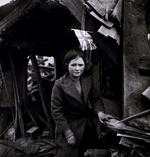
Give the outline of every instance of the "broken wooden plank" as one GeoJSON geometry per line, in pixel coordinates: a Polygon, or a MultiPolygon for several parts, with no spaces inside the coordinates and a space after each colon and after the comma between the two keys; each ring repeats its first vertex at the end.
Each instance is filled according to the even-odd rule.
{"type": "Polygon", "coordinates": [[[43,141],[55,147],[56,147],[56,144],[55,143],[50,141],[50,140],[43,139],[42,141],[43,141]]]}
{"type": "Polygon", "coordinates": [[[141,137],[140,137],[129,135],[118,133],[117,132],[117,136],[129,138],[140,140],[142,140],[146,142],[150,143],[150,139],[145,138],[141,137]]]}
{"type": "Polygon", "coordinates": [[[15,107],[15,115],[14,128],[15,128],[14,141],[15,141],[18,127],[17,121],[18,117],[18,111],[17,102],[17,98],[15,88],[14,82],[13,84],[14,93],[15,107]]]}
{"type": "Polygon", "coordinates": [[[15,143],[14,143],[11,141],[4,140],[0,139],[0,143],[6,145],[6,146],[11,147],[15,149],[20,152],[26,153],[26,150],[25,150],[20,146],[15,143]]]}
{"type": "Polygon", "coordinates": [[[115,27],[113,27],[109,29],[104,26],[101,26],[98,31],[98,33],[99,33],[105,36],[106,37],[110,37],[114,39],[115,41],[116,39],[117,44],[120,45],[120,34],[115,27]]]}
{"type": "Polygon", "coordinates": [[[147,110],[139,113],[138,113],[132,116],[126,118],[115,123],[114,124],[114,125],[120,123],[125,122],[138,117],[141,116],[146,115],[144,114],[150,113],[150,109],[147,110]]]}
{"type": "Polygon", "coordinates": [[[111,119],[107,122],[104,122],[105,126],[111,130],[117,133],[129,135],[143,138],[148,139],[150,140],[150,133],[148,132],[146,132],[140,129],[136,128],[126,125],[122,122],[117,124],[117,122],[120,120],[115,119],[111,119]]]}
{"type": "Polygon", "coordinates": [[[108,0],[110,1],[102,0],[90,0],[86,1],[86,4],[90,6],[88,7],[91,7],[93,10],[94,11],[100,16],[102,17],[106,17],[107,18],[106,16],[108,16],[107,13],[108,15],[108,11],[109,13],[111,9],[111,12],[114,8],[117,2],[117,0],[108,0]]]}
{"type": "Polygon", "coordinates": [[[137,141],[135,142],[132,138],[132,140],[128,138],[124,137],[121,137],[119,144],[127,147],[131,148],[131,144],[133,148],[138,147],[144,147],[138,143],[140,143],[141,142],[137,143],[137,141]]]}
{"type": "Polygon", "coordinates": [[[121,25],[122,17],[122,10],[123,4],[123,0],[118,0],[118,1],[111,15],[112,17],[117,19],[118,20],[120,25],[121,25]]]}
{"type": "Polygon", "coordinates": [[[40,120],[46,125],[44,126],[46,126],[51,130],[52,129],[47,121],[40,115],[32,108],[32,109],[40,120]]]}
{"type": "Polygon", "coordinates": [[[21,139],[17,141],[13,142],[8,140],[4,140],[0,139],[0,144],[10,147],[11,149],[15,149],[15,151],[17,151],[21,153],[25,153],[22,155],[25,156],[23,155],[28,156],[31,154],[35,154],[36,153],[38,148],[39,148],[38,142],[36,142],[36,147],[31,147],[35,145],[32,145],[32,141],[30,140],[26,141],[21,139]],[[23,142],[26,142],[26,145],[24,145],[25,143],[23,142]]]}
{"type": "Polygon", "coordinates": [[[114,23],[108,20],[105,20],[92,11],[91,10],[90,14],[99,21],[105,26],[109,28],[113,27],[114,23]]]}
{"type": "Polygon", "coordinates": [[[105,15],[105,6],[102,7],[101,3],[97,0],[95,1],[90,0],[92,1],[86,1],[86,4],[93,9],[96,13],[98,15],[101,17],[104,17],[105,15]]]}
{"type": "Polygon", "coordinates": [[[32,121],[36,127],[37,125],[37,123],[31,112],[29,110],[27,111],[32,120],[32,121]]]}
{"type": "MultiPolygon", "coordinates": [[[[3,148],[4,149],[0,150],[0,156],[2,157],[6,157],[8,153],[12,148],[10,147],[3,146],[3,148]]],[[[1,147],[2,147],[2,146],[1,145],[1,147]]]]}
{"type": "Polygon", "coordinates": [[[0,134],[0,138],[1,137],[7,132],[10,127],[12,127],[13,123],[12,123],[0,134]]]}
{"type": "Polygon", "coordinates": [[[28,137],[29,135],[30,139],[37,135],[39,127],[35,126],[33,126],[33,127],[27,130],[26,133],[26,137],[28,137]]]}

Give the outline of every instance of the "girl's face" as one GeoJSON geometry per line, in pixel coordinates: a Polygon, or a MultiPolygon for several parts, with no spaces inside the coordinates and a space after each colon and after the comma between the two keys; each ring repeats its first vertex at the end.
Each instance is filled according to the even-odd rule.
{"type": "Polygon", "coordinates": [[[85,64],[82,58],[78,57],[70,61],[70,63],[68,65],[68,69],[69,73],[72,77],[76,78],[80,77],[83,73],[85,68],[85,64]]]}

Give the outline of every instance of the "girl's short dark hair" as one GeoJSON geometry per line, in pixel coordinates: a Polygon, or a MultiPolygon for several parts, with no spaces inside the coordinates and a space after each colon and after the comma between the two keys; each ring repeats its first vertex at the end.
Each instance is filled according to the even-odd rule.
{"type": "Polygon", "coordinates": [[[65,71],[68,72],[68,65],[70,62],[72,60],[78,57],[82,58],[85,64],[85,70],[86,68],[86,61],[84,53],[81,49],[77,48],[75,48],[67,52],[66,56],[65,56],[63,64],[64,66],[65,71]]]}

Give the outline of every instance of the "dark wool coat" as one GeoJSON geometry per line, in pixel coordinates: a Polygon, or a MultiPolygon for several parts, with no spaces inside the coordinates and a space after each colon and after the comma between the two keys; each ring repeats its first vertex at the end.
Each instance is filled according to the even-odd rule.
{"type": "MultiPolygon", "coordinates": [[[[83,96],[82,100],[76,88],[72,79],[67,74],[60,78],[60,79],[56,80],[52,91],[51,102],[51,111],[56,125],[55,136],[56,147],[57,153],[57,157],[77,157],[78,155],[78,151],[80,142],[82,138],[86,123],[90,116],[93,118],[90,114],[91,106],[93,110],[96,115],[98,111],[102,111],[104,110],[104,106],[93,85],[92,86],[92,81],[91,76],[82,76],[81,79],[81,85],[83,96]],[[71,129],[75,135],[77,139],[78,145],[77,147],[73,147],[69,146],[65,138],[63,132],[67,129],[71,129]],[[90,106],[89,104],[90,101],[90,106]]],[[[98,133],[100,133],[100,130],[98,130],[98,133]]],[[[100,122],[97,123],[100,124],[100,122]]]]}

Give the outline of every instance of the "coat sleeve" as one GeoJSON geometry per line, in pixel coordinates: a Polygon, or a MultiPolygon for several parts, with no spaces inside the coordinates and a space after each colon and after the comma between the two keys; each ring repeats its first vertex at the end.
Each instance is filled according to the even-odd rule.
{"type": "Polygon", "coordinates": [[[65,111],[64,96],[64,92],[62,90],[60,86],[59,80],[56,80],[54,86],[52,90],[51,101],[51,110],[52,116],[54,120],[56,125],[59,132],[63,132],[67,129],[70,129],[70,126],[66,118],[65,117],[64,113],[65,111]]]}
{"type": "Polygon", "coordinates": [[[104,112],[104,105],[102,101],[102,100],[98,94],[98,93],[95,88],[94,85],[92,85],[90,93],[90,97],[89,101],[90,99],[90,103],[96,114],[100,111],[103,112],[104,112]]]}

